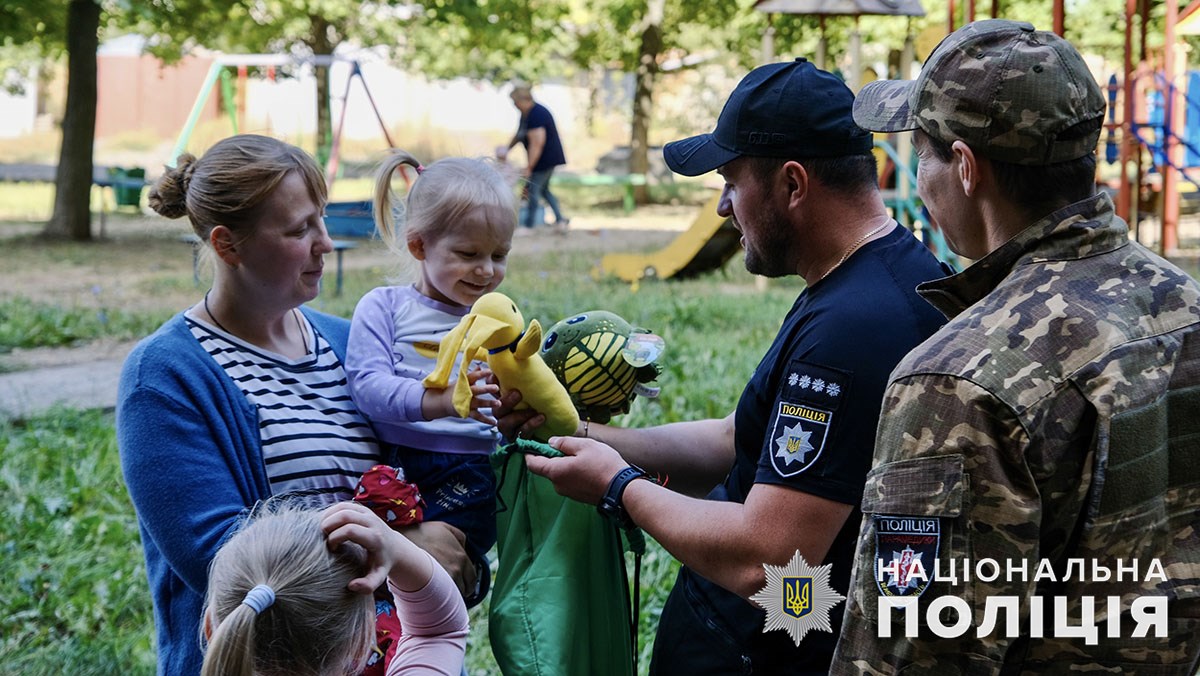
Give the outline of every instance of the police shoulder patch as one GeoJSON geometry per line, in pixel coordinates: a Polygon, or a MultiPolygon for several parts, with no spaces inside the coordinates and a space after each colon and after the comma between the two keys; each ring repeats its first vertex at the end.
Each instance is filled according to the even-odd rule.
{"type": "Polygon", "coordinates": [[[819,457],[824,447],[832,417],[832,412],[805,405],[780,401],[776,412],[771,439],[773,446],[771,454],[772,463],[776,471],[783,477],[796,475],[809,468],[819,457]]]}
{"type": "Polygon", "coordinates": [[[874,561],[876,581],[881,594],[885,596],[920,596],[928,587],[939,552],[941,536],[940,518],[934,517],[875,515],[876,548],[874,561]]]}
{"type": "Polygon", "coordinates": [[[820,456],[828,441],[834,415],[848,389],[850,374],[794,359],[783,376],[767,442],[768,450],[773,467],[781,477],[790,477],[802,473],[814,464],[820,456]]]}

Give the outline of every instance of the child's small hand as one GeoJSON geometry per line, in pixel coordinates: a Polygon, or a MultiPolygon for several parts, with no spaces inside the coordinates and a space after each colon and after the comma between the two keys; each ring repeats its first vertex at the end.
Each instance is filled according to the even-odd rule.
{"type": "MultiPolygon", "coordinates": [[[[466,416],[488,424],[494,424],[494,420],[479,411],[480,408],[489,408],[494,405],[499,394],[499,386],[494,381],[491,370],[482,366],[474,366],[468,372],[467,376],[471,391],[470,410],[466,416]]],[[[455,405],[454,398],[456,381],[451,381],[445,389],[426,389],[422,405],[423,412],[428,420],[432,420],[447,417],[460,417],[455,405]]]]}
{"type": "Polygon", "coordinates": [[[496,403],[500,393],[500,389],[492,371],[485,366],[476,366],[472,368],[467,375],[472,395],[469,417],[489,425],[494,425],[496,422],[494,418],[480,410],[485,408],[490,410],[496,403]]]}
{"type": "Polygon", "coordinates": [[[353,592],[370,594],[390,577],[397,586],[409,590],[422,588],[429,580],[432,574],[432,562],[424,552],[401,534],[391,529],[368,508],[353,502],[340,502],[326,509],[322,515],[321,527],[327,538],[328,545],[332,550],[346,542],[353,542],[363,547],[367,552],[366,570],[364,575],[351,581],[347,587],[353,592]]]}

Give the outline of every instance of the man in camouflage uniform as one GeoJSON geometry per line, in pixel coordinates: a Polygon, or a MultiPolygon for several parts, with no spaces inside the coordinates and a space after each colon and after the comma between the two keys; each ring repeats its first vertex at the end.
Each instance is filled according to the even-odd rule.
{"type": "Polygon", "coordinates": [[[1200,654],[1200,287],[1182,271],[1131,240],[1109,197],[1094,191],[1095,152],[1106,102],[1079,54],[1064,39],[1024,23],[991,20],[969,24],[942,41],[915,81],[879,81],[864,88],[853,106],[857,124],[875,131],[915,130],[919,193],[955,251],[977,262],[958,275],[920,285],[919,292],[951,321],[905,358],[891,375],[861,509],[864,515],[843,627],[833,664],[835,673],[1049,673],[1194,674],[1200,654]],[[915,603],[916,636],[905,625],[909,610],[890,607],[894,602],[915,603]]]}

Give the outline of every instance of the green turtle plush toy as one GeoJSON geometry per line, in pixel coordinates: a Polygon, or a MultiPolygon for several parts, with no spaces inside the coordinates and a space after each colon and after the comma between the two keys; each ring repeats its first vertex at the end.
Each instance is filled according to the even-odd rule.
{"type": "Polygon", "coordinates": [[[555,324],[548,330],[542,346],[542,358],[566,389],[581,418],[604,424],[614,415],[628,412],[636,393],[651,397],[658,396],[659,389],[645,385],[657,378],[661,370],[653,363],[664,349],[663,339],[645,329],[634,327],[617,314],[605,311],[590,311],[574,315],[555,324]]]}

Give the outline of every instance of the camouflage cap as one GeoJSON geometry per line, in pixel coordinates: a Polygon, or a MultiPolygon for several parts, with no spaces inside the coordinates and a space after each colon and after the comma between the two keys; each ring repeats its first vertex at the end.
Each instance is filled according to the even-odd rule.
{"type": "Polygon", "coordinates": [[[859,126],[873,131],[888,132],[919,129],[947,144],[959,140],[991,159],[1022,165],[1047,165],[1079,158],[1095,151],[1106,106],[1105,98],[1079,53],[1069,42],[1052,32],[1038,31],[1029,23],[1004,20],[987,20],[969,23],[945,38],[926,61],[916,81],[876,81],[865,86],[854,101],[853,116],[859,126]]]}

